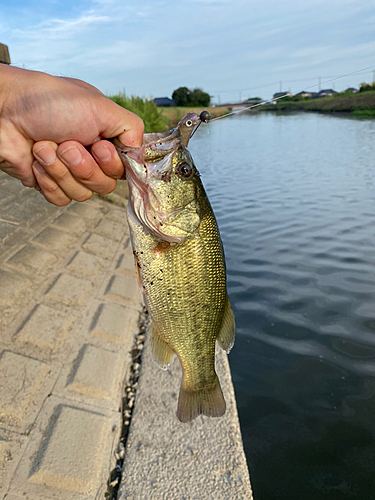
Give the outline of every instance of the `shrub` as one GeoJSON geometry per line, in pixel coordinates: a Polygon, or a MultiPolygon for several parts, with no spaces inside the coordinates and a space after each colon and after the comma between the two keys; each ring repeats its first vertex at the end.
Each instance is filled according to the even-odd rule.
{"type": "Polygon", "coordinates": [[[143,98],[135,96],[128,96],[123,92],[119,92],[117,95],[107,96],[119,105],[138,115],[143,121],[145,125],[145,133],[164,131],[167,127],[167,122],[160,109],[155,104],[152,99],[143,98]]]}

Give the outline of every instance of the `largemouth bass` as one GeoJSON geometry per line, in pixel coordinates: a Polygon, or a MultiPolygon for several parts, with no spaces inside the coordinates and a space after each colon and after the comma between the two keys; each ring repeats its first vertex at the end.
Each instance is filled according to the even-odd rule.
{"type": "Polygon", "coordinates": [[[142,148],[128,148],[113,140],[125,167],[129,188],[128,218],[135,261],[146,303],[152,322],[150,327],[153,355],[158,365],[166,370],[176,353],[184,370],[178,402],[178,417],[181,422],[189,422],[201,414],[213,417],[220,417],[225,413],[226,405],[215,369],[215,341],[228,353],[234,342],[235,321],[226,286],[226,272],[223,248],[216,220],[201,181],[199,173],[187,148],[190,137],[202,120],[196,113],[186,114],[175,129],[164,133],[145,134],[142,148]]]}

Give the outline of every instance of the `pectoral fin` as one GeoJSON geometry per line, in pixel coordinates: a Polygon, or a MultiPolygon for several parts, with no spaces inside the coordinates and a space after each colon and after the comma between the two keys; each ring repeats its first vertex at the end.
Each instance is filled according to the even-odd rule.
{"type": "Polygon", "coordinates": [[[234,344],[235,332],[235,320],[234,315],[230,301],[228,297],[227,297],[225,309],[221,329],[218,335],[217,340],[222,349],[229,353],[234,344]]]}
{"type": "Polygon", "coordinates": [[[153,321],[150,326],[150,330],[152,351],[156,364],[165,371],[171,365],[173,358],[174,352],[168,344],[164,340],[161,336],[159,331],[153,321]]]}

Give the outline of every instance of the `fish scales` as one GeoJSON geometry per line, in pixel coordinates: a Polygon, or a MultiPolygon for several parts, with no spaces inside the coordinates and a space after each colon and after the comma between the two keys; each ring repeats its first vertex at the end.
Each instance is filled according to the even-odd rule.
{"type": "Polygon", "coordinates": [[[139,148],[126,148],[120,144],[115,144],[124,164],[129,185],[128,219],[135,261],[146,303],[152,320],[150,331],[153,352],[156,362],[166,370],[175,353],[181,362],[183,373],[178,405],[178,418],[183,422],[191,421],[201,414],[214,417],[222,416],[225,412],[225,402],[215,370],[215,348],[216,340],[228,353],[234,342],[234,317],[227,293],[224,252],[216,220],[193,160],[187,148],[188,141],[200,122],[198,115],[189,113],[179,123],[177,128],[160,134],[145,134],[143,147],[139,148]]]}
{"type": "Polygon", "coordinates": [[[196,234],[179,245],[172,244],[167,248],[159,249],[160,240],[150,233],[145,234],[142,226],[129,219],[133,237],[133,243],[140,268],[140,273],[148,309],[164,339],[180,358],[187,383],[201,385],[207,383],[213,372],[216,337],[222,323],[226,298],[226,280],[222,246],[216,222],[210,206],[206,202],[205,213],[196,234]],[[206,365],[212,369],[206,370],[206,365]]]}

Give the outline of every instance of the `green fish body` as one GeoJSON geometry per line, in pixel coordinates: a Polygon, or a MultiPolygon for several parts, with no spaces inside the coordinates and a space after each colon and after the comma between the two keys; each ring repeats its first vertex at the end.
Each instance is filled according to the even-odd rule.
{"type": "Polygon", "coordinates": [[[224,254],[217,223],[197,170],[186,146],[190,137],[189,123],[196,126],[199,119],[198,115],[188,114],[179,124],[178,128],[160,138],[153,134],[145,134],[145,145],[137,151],[119,151],[124,163],[130,191],[128,218],[135,260],[148,310],[152,320],[150,329],[154,358],[159,365],[166,370],[175,353],[181,362],[183,373],[178,406],[178,419],[183,422],[191,421],[200,414],[215,417],[225,414],[225,402],[215,370],[215,345],[217,340],[221,347],[228,352],[233,345],[235,324],[233,313],[226,290],[226,275],[224,254]],[[152,141],[148,141],[148,136],[152,136],[152,141]]]}

